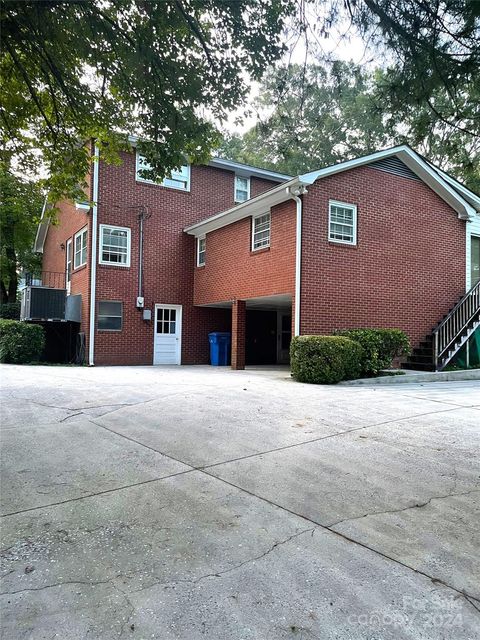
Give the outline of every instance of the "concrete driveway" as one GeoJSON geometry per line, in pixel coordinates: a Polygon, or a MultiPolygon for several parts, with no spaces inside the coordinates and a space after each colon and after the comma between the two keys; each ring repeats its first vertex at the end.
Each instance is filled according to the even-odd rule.
{"type": "Polygon", "coordinates": [[[480,627],[480,382],[363,387],[318,387],[293,383],[286,370],[235,372],[204,367],[146,368],[4,367],[0,369],[3,390],[2,417],[2,637],[6,640],[74,639],[193,640],[198,638],[239,640],[322,639],[477,639],[480,627]]]}

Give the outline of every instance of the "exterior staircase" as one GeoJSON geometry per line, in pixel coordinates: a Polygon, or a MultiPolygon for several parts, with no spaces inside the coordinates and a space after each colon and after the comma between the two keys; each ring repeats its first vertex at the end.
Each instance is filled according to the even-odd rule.
{"type": "Polygon", "coordinates": [[[442,371],[463,346],[480,326],[480,280],[467,292],[433,330],[431,335],[427,336],[413,352],[402,366],[406,369],[429,371],[442,371]]]}

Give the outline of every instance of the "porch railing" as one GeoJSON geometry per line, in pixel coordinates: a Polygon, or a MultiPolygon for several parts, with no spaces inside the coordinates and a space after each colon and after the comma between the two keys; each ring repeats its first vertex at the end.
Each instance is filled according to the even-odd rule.
{"type": "Polygon", "coordinates": [[[40,272],[25,273],[25,282],[26,286],[40,286],[49,288],[62,289],[66,289],[66,276],[65,272],[42,271],[40,272]]]}
{"type": "Polygon", "coordinates": [[[437,327],[433,331],[434,362],[436,370],[442,370],[468,339],[480,322],[480,280],[468,291],[437,327]]]}

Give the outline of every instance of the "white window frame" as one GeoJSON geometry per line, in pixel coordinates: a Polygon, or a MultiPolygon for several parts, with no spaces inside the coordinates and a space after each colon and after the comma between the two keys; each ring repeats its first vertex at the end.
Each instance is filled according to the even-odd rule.
{"type": "Polygon", "coordinates": [[[269,211],[256,216],[252,217],[252,230],[251,237],[252,235],[251,244],[251,251],[257,251],[268,248],[270,247],[271,237],[271,212],[269,211]],[[255,244],[255,235],[258,233],[262,233],[265,231],[260,231],[260,232],[255,229],[256,223],[257,221],[265,216],[269,216],[268,239],[268,243],[266,243],[256,247],[255,244]]]}
{"type": "Polygon", "coordinates": [[[126,227],[121,227],[116,225],[112,225],[100,224],[99,257],[99,264],[110,266],[129,268],[131,263],[131,229],[126,227]],[[127,259],[125,263],[115,262],[109,261],[103,259],[103,233],[104,229],[118,230],[127,232],[127,259]]]}
{"type": "Polygon", "coordinates": [[[250,199],[250,184],[251,182],[250,177],[247,176],[235,175],[234,184],[234,202],[236,203],[240,203],[245,202],[245,201],[250,199]],[[246,200],[241,200],[237,199],[237,180],[246,180],[247,182],[247,189],[246,191],[247,195],[245,199],[246,200]]]}
{"type": "Polygon", "coordinates": [[[101,332],[115,332],[117,333],[123,331],[123,302],[116,300],[98,300],[97,317],[97,330],[101,332]],[[100,317],[104,317],[119,318],[121,320],[119,329],[108,329],[100,328],[99,324],[100,317]],[[120,315],[111,315],[113,314],[105,315],[100,314],[100,305],[103,303],[114,303],[120,305],[120,315]]]}
{"type": "Polygon", "coordinates": [[[196,258],[196,265],[197,267],[201,267],[205,266],[206,262],[206,236],[202,236],[197,238],[196,247],[197,245],[196,258]],[[203,250],[200,249],[201,241],[204,241],[204,246],[203,250]],[[203,252],[203,261],[201,261],[201,257],[200,257],[203,252]]]}
{"type": "Polygon", "coordinates": [[[73,266],[75,270],[87,264],[88,256],[88,225],[79,231],[74,235],[73,246],[73,255],[74,257],[73,262],[73,266]],[[81,249],[79,253],[76,251],[77,237],[81,237],[81,249]],[[81,256],[85,247],[85,262],[77,262],[77,255],[80,255],[80,260],[82,259],[81,256]]]}
{"type": "Polygon", "coordinates": [[[332,243],[349,245],[352,246],[357,246],[357,205],[334,200],[329,200],[328,230],[328,241],[332,243]],[[332,206],[337,206],[345,208],[352,210],[353,214],[352,219],[352,240],[344,240],[336,239],[331,237],[331,225],[336,223],[332,223],[332,206]]]}
{"type": "Polygon", "coordinates": [[[139,175],[139,171],[143,169],[147,169],[149,165],[145,162],[141,168],[141,159],[144,157],[136,150],[136,181],[139,182],[145,183],[185,192],[190,192],[191,178],[191,169],[190,165],[182,165],[187,168],[186,176],[187,183],[186,187],[182,187],[165,184],[164,183],[165,180],[172,179],[171,175],[165,177],[162,181],[158,181],[144,178],[139,175]]]}
{"type": "Polygon", "coordinates": [[[69,295],[71,288],[71,279],[73,268],[72,242],[71,238],[66,241],[65,250],[66,248],[66,273],[65,277],[66,287],[67,292],[69,295]]]}

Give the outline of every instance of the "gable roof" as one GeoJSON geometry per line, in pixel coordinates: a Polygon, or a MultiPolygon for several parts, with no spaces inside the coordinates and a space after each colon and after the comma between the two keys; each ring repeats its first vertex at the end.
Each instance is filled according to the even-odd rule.
{"type": "Polygon", "coordinates": [[[470,220],[475,216],[476,212],[480,212],[480,198],[457,181],[433,166],[407,145],[401,145],[327,167],[300,175],[249,200],[185,228],[184,231],[190,235],[199,236],[237,221],[241,219],[267,211],[273,206],[287,200],[318,180],[333,175],[359,167],[369,165],[385,159],[395,157],[402,161],[404,165],[441,197],[444,201],[456,211],[460,219],[470,220]]]}

